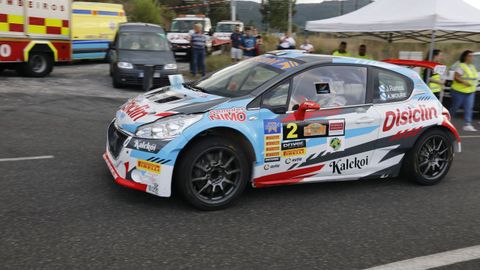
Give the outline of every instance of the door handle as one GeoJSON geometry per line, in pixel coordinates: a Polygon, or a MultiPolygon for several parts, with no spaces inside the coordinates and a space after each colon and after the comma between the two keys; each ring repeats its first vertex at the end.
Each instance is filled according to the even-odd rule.
{"type": "Polygon", "coordinates": [[[374,118],[366,116],[367,117],[363,117],[357,120],[356,123],[359,124],[365,124],[372,123],[376,120],[374,118]]]}

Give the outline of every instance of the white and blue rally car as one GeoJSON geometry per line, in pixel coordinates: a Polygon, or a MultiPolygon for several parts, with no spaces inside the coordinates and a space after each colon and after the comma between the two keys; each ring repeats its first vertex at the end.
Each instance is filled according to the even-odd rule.
{"type": "Polygon", "coordinates": [[[380,62],[350,58],[306,54],[299,50],[273,52],[232,65],[198,81],[154,90],[130,100],[120,108],[108,129],[107,149],[104,159],[118,184],[164,197],[170,196],[173,184],[192,206],[205,210],[213,210],[225,207],[236,201],[248,184],[257,187],[302,183],[393,177],[403,172],[416,182],[426,186],[437,183],[448,173],[455,152],[460,152],[460,137],[450,121],[450,115],[415,72],[406,68],[380,62]]]}

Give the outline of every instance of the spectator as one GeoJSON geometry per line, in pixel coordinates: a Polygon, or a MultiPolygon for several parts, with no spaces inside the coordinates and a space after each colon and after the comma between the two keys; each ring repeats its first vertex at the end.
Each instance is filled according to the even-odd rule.
{"type": "Polygon", "coordinates": [[[347,43],[344,41],[342,41],[339,46],[338,50],[334,51],[332,55],[335,56],[351,57],[350,53],[347,52],[347,43]]]}
{"type": "Polygon", "coordinates": [[[478,83],[478,74],[473,62],[473,56],[472,51],[466,50],[461,55],[459,60],[460,62],[455,71],[454,80],[451,87],[452,103],[450,109],[451,116],[454,117],[458,109],[463,106],[464,110],[464,118],[465,122],[463,128],[464,131],[470,131],[474,132],[477,131],[472,124],[472,116],[476,90],[478,83]]]}
{"type": "Polygon", "coordinates": [[[259,34],[257,29],[255,27],[253,30],[253,36],[255,37],[256,41],[255,52],[256,56],[260,55],[261,53],[261,51],[260,46],[263,45],[263,39],[261,35],[259,34]]]}
{"type": "Polygon", "coordinates": [[[205,62],[206,54],[206,46],[207,36],[203,32],[203,28],[202,24],[194,24],[194,33],[190,34],[190,39],[192,50],[192,76],[196,76],[198,67],[200,68],[202,76],[205,76],[205,72],[206,66],[205,62]]]}
{"type": "Polygon", "coordinates": [[[254,36],[253,37],[251,28],[247,27],[249,28],[245,28],[245,35],[243,38],[241,48],[243,50],[243,54],[244,58],[250,58],[255,56],[255,52],[256,40],[254,36]]]}
{"type": "Polygon", "coordinates": [[[230,38],[231,40],[231,56],[232,62],[237,62],[241,60],[242,58],[242,51],[241,47],[243,39],[243,36],[240,30],[240,26],[236,25],[238,26],[235,26],[235,30],[232,34],[230,38]]]}
{"type": "Polygon", "coordinates": [[[314,50],[314,46],[310,43],[309,44],[309,40],[306,38],[302,44],[300,45],[300,49],[304,50],[308,53],[313,53],[314,50]]]}
{"type": "Polygon", "coordinates": [[[367,48],[365,44],[363,44],[359,46],[359,50],[358,53],[357,58],[368,60],[373,59],[368,55],[367,54],[367,48]]]}
{"type": "Polygon", "coordinates": [[[291,33],[290,32],[286,32],[285,34],[280,40],[279,44],[277,48],[278,50],[291,49],[295,49],[296,47],[296,43],[293,37],[291,37],[291,33]]]}
{"type": "MultiPolygon", "coordinates": [[[[434,73],[433,71],[430,71],[430,76],[427,69],[424,69],[423,74],[423,78],[424,80],[437,98],[440,98],[440,94],[443,89],[444,83],[446,82],[442,79],[441,74],[434,73]]],[[[434,49],[433,52],[432,57],[432,61],[435,62],[441,63],[443,56],[442,52],[438,49],[434,49]]],[[[429,60],[428,52],[425,61],[429,60]]]]}

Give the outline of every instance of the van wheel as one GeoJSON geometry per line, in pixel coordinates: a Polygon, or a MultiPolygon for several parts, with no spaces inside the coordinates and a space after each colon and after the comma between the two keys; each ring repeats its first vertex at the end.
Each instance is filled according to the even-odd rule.
{"type": "Polygon", "coordinates": [[[404,162],[406,172],[411,178],[415,182],[422,185],[433,185],[438,183],[447,175],[452,163],[454,154],[452,141],[447,133],[439,129],[428,131],[420,137],[408,154],[404,158],[404,162]]]}
{"type": "Polygon", "coordinates": [[[31,77],[43,77],[49,74],[53,69],[53,59],[50,54],[37,52],[30,53],[28,62],[22,64],[20,74],[31,77]]]}
{"type": "Polygon", "coordinates": [[[229,139],[220,137],[208,137],[200,140],[187,150],[186,154],[181,157],[175,173],[175,185],[180,194],[193,206],[201,210],[217,210],[225,208],[231,205],[237,200],[244,190],[251,177],[251,165],[248,157],[242,148],[229,139]]]}

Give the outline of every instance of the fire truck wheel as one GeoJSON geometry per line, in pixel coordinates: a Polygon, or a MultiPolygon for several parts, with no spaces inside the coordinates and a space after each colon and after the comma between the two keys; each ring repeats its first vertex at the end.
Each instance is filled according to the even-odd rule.
{"type": "Polygon", "coordinates": [[[22,75],[33,77],[43,77],[47,75],[52,71],[53,67],[53,59],[51,55],[45,53],[35,52],[30,53],[29,61],[23,64],[21,70],[22,75]]]}

